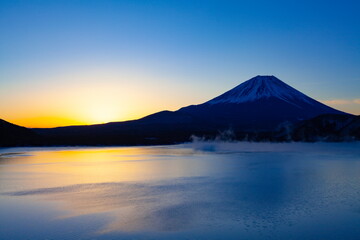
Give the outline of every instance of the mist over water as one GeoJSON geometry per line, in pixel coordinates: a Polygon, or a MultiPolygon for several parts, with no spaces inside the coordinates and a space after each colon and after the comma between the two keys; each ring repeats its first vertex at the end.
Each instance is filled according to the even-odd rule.
{"type": "Polygon", "coordinates": [[[0,150],[0,239],[46,239],[360,239],[360,210],[360,143],[263,143],[208,141],[199,141],[173,146],[143,147],[94,148],[17,148],[0,150]]]}
{"type": "Polygon", "coordinates": [[[232,138],[227,136],[231,135],[231,130],[230,133],[226,133],[225,135],[221,135],[213,140],[206,140],[202,138],[193,137],[191,143],[184,144],[181,146],[192,148],[197,151],[211,152],[218,153],[230,153],[253,152],[301,152],[305,153],[322,152],[333,152],[339,155],[341,152],[349,154],[354,154],[354,156],[360,156],[360,142],[347,142],[343,143],[325,142],[316,142],[312,143],[300,142],[260,142],[238,141],[233,140],[232,138]]]}

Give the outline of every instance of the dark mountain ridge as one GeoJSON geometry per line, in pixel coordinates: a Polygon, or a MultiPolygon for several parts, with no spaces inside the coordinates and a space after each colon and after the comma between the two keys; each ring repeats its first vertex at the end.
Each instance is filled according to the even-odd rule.
{"type": "MultiPolygon", "coordinates": [[[[233,140],[269,141],[286,141],[290,140],[305,141],[312,141],[311,137],[305,137],[307,133],[320,135],[322,131],[326,132],[320,125],[312,124],[312,118],[322,115],[340,116],[333,121],[344,121],[340,119],[353,119],[353,115],[342,112],[325,105],[305,95],[273,76],[256,76],[219,96],[202,104],[188,106],[175,111],[166,111],[158,112],[137,120],[84,126],[74,126],[51,128],[39,128],[30,130],[25,128],[20,128],[33,137],[28,138],[24,135],[19,134],[21,140],[30,144],[39,143],[37,136],[41,136],[41,144],[48,145],[138,145],[171,144],[189,141],[193,135],[208,139],[213,139],[225,132],[232,131],[233,140]],[[37,141],[30,140],[37,137],[37,141]]],[[[345,131],[341,134],[350,134],[354,140],[358,133],[351,130],[345,131]]],[[[11,139],[10,134],[2,139],[11,139]]]]}

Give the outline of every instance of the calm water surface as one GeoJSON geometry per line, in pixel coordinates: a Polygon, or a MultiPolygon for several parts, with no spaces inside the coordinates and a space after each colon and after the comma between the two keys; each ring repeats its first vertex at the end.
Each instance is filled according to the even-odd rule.
{"type": "Polygon", "coordinates": [[[304,144],[296,143],[282,144],[260,143],[194,143],[185,145],[150,147],[79,148],[12,148],[0,149],[0,240],[35,239],[65,240],[70,239],[317,239],[360,239],[360,143],[320,143],[304,144]]]}

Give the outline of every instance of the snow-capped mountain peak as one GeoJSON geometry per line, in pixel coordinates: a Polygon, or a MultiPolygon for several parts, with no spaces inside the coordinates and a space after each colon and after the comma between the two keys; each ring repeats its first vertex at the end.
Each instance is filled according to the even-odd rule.
{"type": "Polygon", "coordinates": [[[256,76],[219,96],[207,102],[207,104],[230,103],[239,103],[252,102],[256,100],[269,98],[274,97],[295,105],[298,101],[309,103],[316,100],[314,100],[283,82],[274,76],[256,76]]]}

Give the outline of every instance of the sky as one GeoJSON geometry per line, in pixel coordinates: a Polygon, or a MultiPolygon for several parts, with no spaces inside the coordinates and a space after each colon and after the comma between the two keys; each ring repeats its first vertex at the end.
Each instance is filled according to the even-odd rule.
{"type": "Polygon", "coordinates": [[[29,127],[49,127],[84,124],[89,124],[136,119],[161,110],[176,110],[184,106],[203,103],[257,75],[273,75],[307,95],[338,109],[360,115],[360,1],[316,1],[277,1],[255,0],[248,1],[212,0],[73,0],[69,1],[45,0],[0,0],[0,118],[19,125],[29,127]]]}

